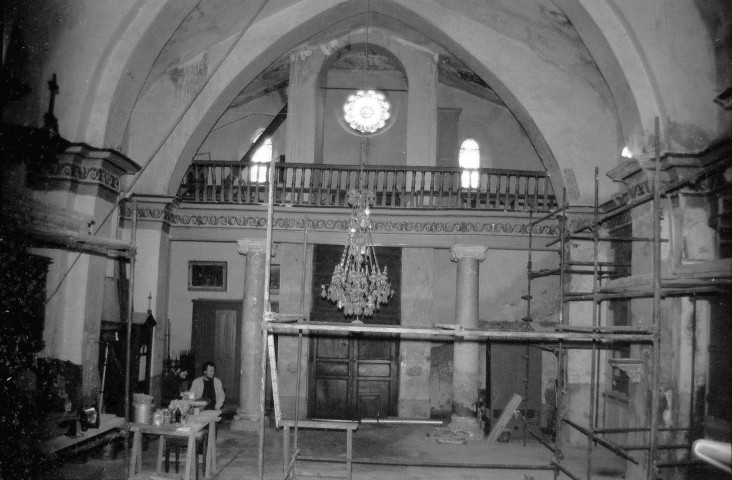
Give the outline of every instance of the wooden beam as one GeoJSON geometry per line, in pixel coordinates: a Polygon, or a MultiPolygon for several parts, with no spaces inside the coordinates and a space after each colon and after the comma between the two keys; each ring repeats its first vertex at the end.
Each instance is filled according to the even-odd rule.
{"type": "Polygon", "coordinates": [[[252,144],[249,149],[240,160],[240,162],[250,162],[252,157],[257,150],[266,140],[272,136],[287,118],[287,111],[288,105],[286,102],[278,114],[276,114],[272,121],[252,144]]]}

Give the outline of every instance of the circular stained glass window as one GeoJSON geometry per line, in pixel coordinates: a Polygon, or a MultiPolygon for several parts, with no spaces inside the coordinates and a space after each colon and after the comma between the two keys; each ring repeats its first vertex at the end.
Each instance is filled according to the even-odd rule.
{"type": "Polygon", "coordinates": [[[364,91],[362,90],[348,97],[346,102],[343,107],[345,120],[351,128],[363,134],[375,133],[385,126],[386,122],[391,116],[389,112],[390,104],[382,93],[371,90],[364,91]]]}

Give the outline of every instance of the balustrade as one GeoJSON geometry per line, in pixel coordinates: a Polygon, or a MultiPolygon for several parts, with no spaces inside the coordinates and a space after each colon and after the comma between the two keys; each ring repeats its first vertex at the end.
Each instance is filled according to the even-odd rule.
{"type": "MultiPolygon", "coordinates": [[[[374,192],[376,197],[375,207],[394,209],[462,209],[502,211],[549,211],[558,205],[549,180],[544,172],[485,168],[470,170],[455,168],[389,166],[365,166],[362,170],[352,165],[280,163],[275,165],[275,202],[279,204],[314,207],[348,207],[347,194],[349,190],[360,186],[374,192]]],[[[182,202],[229,204],[261,204],[267,202],[268,164],[248,162],[213,161],[193,161],[185,175],[178,194],[182,202]]]]}

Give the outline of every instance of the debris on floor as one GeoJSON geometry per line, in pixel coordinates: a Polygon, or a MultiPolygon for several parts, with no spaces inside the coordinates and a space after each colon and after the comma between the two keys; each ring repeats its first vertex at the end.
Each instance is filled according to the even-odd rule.
{"type": "Polygon", "coordinates": [[[433,439],[438,443],[443,444],[467,444],[467,439],[473,436],[472,432],[464,430],[454,430],[447,427],[438,427],[432,432],[427,434],[427,436],[433,439]]]}

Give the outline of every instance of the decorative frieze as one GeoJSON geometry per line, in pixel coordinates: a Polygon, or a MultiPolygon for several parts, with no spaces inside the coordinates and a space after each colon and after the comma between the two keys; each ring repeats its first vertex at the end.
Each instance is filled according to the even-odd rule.
{"type": "MultiPolygon", "coordinates": [[[[373,221],[373,229],[374,233],[400,233],[404,232],[437,234],[472,233],[503,235],[529,235],[529,224],[502,222],[429,221],[373,221]]],[[[170,225],[186,227],[266,228],[267,220],[265,216],[228,215],[205,214],[197,215],[179,214],[172,214],[169,219],[170,225]]],[[[308,230],[331,231],[347,231],[349,224],[348,218],[338,219],[320,219],[308,218],[307,223],[308,230]]],[[[305,218],[294,218],[280,217],[274,219],[273,228],[280,229],[303,230],[305,226],[305,218]]],[[[559,229],[557,225],[535,225],[532,230],[532,235],[549,236],[558,235],[559,229]]],[[[142,215],[163,215],[158,211],[144,212],[142,215]]],[[[138,208],[138,218],[142,214],[138,208]]]]}
{"type": "Polygon", "coordinates": [[[109,149],[100,149],[82,144],[73,144],[60,154],[59,153],[57,162],[46,165],[39,171],[32,174],[34,184],[45,189],[52,185],[54,189],[63,188],[67,183],[88,185],[103,188],[117,195],[122,190],[121,179],[123,175],[137,172],[140,168],[137,164],[117,151],[109,149]]]}
{"type": "Polygon", "coordinates": [[[174,216],[174,211],[177,206],[177,200],[171,196],[153,196],[135,195],[120,204],[121,217],[126,220],[131,220],[133,216],[134,206],[135,200],[137,203],[137,220],[150,221],[171,224],[174,216]]]}
{"type": "Polygon", "coordinates": [[[49,165],[44,169],[44,176],[49,179],[74,181],[86,183],[91,183],[108,188],[116,193],[120,191],[120,176],[113,173],[113,172],[102,167],[89,167],[69,162],[60,162],[55,164],[49,165]]]}

